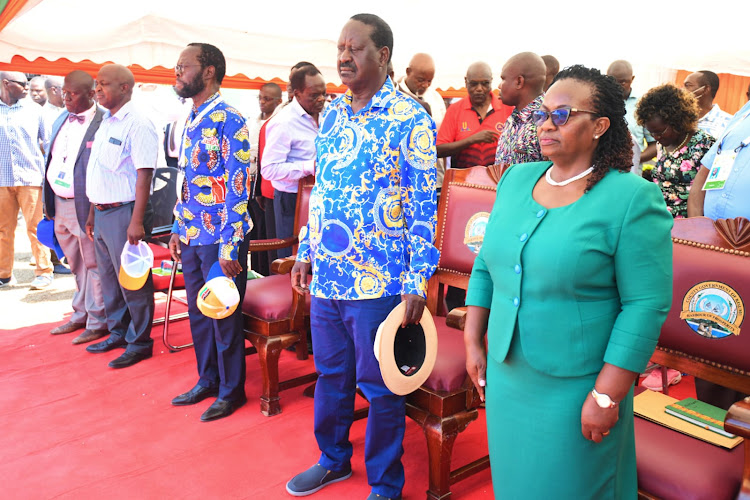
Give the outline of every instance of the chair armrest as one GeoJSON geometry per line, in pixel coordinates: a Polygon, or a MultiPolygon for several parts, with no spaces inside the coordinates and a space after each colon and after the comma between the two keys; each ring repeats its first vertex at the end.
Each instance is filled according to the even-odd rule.
{"type": "Polygon", "coordinates": [[[465,307],[459,307],[455,308],[449,312],[446,318],[446,323],[449,327],[463,331],[465,327],[467,308],[465,307]]]}
{"type": "Polygon", "coordinates": [[[293,267],[296,262],[296,256],[287,257],[276,259],[272,262],[271,267],[271,272],[274,274],[289,274],[293,267]]]}
{"type": "Polygon", "coordinates": [[[298,238],[296,236],[282,239],[274,239],[254,240],[250,241],[248,251],[255,252],[266,251],[289,247],[297,243],[298,238]]]}
{"type": "Polygon", "coordinates": [[[747,439],[750,438],[750,398],[746,398],[745,400],[739,401],[732,405],[725,418],[724,425],[726,431],[739,435],[747,439]]]}

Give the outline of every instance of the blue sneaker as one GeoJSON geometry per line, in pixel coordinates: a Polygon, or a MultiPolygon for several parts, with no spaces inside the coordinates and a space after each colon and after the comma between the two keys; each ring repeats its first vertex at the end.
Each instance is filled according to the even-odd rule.
{"type": "Polygon", "coordinates": [[[293,496],[305,496],[310,495],[330,484],[348,479],[352,474],[351,468],[340,472],[328,470],[318,463],[307,470],[293,477],[286,485],[286,489],[289,494],[293,496]]]}

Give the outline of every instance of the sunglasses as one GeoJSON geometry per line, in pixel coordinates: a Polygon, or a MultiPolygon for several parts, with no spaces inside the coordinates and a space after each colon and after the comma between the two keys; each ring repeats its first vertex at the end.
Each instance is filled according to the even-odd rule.
{"type": "Polygon", "coordinates": [[[28,86],[30,84],[26,81],[18,81],[10,79],[5,79],[10,82],[15,83],[20,86],[24,88],[28,86]]]}
{"type": "Polygon", "coordinates": [[[599,115],[597,112],[585,110],[565,106],[551,111],[547,111],[539,109],[532,112],[531,119],[536,126],[540,127],[549,119],[551,119],[553,124],[558,127],[566,124],[573,113],[587,113],[595,115],[599,115]]]}

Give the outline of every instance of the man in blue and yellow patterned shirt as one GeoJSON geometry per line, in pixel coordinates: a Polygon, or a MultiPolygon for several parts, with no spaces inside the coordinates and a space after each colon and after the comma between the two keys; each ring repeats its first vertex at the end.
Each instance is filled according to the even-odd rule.
{"type": "Polygon", "coordinates": [[[353,15],[343,29],[338,44],[338,71],[348,91],[323,111],[317,143],[316,183],[310,199],[309,224],[302,231],[297,261],[292,272],[292,284],[298,291],[306,291],[306,279],[312,267],[311,325],[316,367],[319,375],[315,393],[315,434],[321,453],[318,463],[287,482],[287,491],[294,496],[308,495],[331,483],[350,477],[352,446],[347,437],[352,421],[356,386],[360,388],[371,405],[365,442],[365,460],[372,498],[400,498],[404,480],[402,441],[405,427],[405,399],[390,392],[384,384],[373,350],[376,329],[398,303],[406,301],[405,323],[417,323],[424,309],[427,284],[436,267],[439,253],[433,244],[436,222],[435,124],[421,106],[394,87],[386,72],[393,45],[392,31],[381,18],[368,14],[353,15]]]}
{"type": "Polygon", "coordinates": [[[247,276],[247,246],[249,242],[245,237],[252,227],[247,208],[246,179],[250,156],[248,131],[244,119],[237,110],[226,104],[218,91],[226,70],[225,58],[219,49],[209,44],[190,44],[181,54],[175,69],[176,79],[175,90],[182,98],[193,98],[193,109],[185,127],[179,161],[181,175],[178,181],[179,195],[175,211],[175,220],[169,245],[173,260],[182,262],[188,302],[190,323],[200,379],[193,389],[176,397],[171,403],[177,406],[195,404],[206,398],[219,396],[201,417],[202,422],[226,417],[247,401],[244,390],[245,374],[245,358],[241,306],[228,318],[216,320],[203,315],[196,305],[197,294],[205,282],[211,267],[218,261],[225,275],[234,279],[242,302],[247,276]]]}

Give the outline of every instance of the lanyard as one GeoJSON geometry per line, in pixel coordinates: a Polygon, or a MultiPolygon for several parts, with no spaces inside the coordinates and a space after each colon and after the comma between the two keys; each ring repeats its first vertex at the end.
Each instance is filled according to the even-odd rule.
{"type": "MultiPolygon", "coordinates": [[[[717,150],[717,155],[721,154],[723,146],[724,141],[731,131],[739,125],[739,124],[750,116],[750,108],[741,118],[733,123],[731,127],[727,128],[722,135],[717,150]]],[[[750,135],[745,140],[741,142],[739,146],[734,150],[735,153],[739,153],[739,151],[750,144],[750,135]]]]}
{"type": "Polygon", "coordinates": [[[185,128],[183,130],[181,141],[179,159],[178,165],[181,170],[185,169],[187,165],[187,159],[185,155],[185,135],[187,134],[188,130],[193,128],[199,124],[205,116],[219,104],[224,101],[220,94],[213,102],[201,111],[193,120],[187,119],[185,128]]]}

